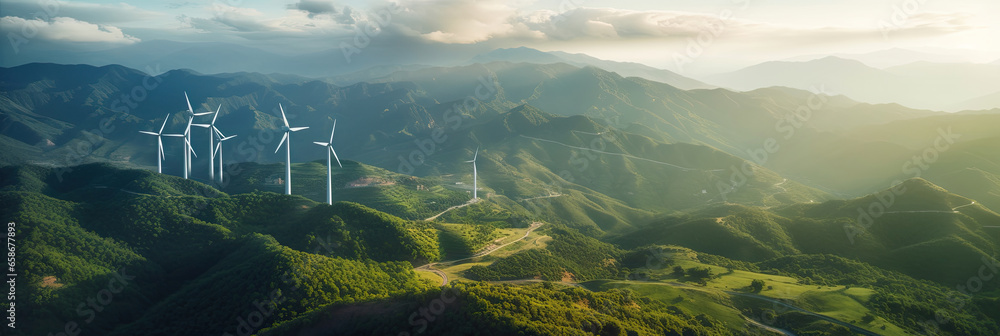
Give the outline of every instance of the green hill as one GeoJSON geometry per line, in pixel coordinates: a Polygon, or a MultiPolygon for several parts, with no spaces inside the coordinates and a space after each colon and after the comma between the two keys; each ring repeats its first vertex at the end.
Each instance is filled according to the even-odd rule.
{"type": "Polygon", "coordinates": [[[236,327],[238,315],[252,310],[254,302],[281,293],[283,303],[266,324],[286,320],[325,304],[382,298],[422,289],[428,286],[411,271],[413,264],[439,260],[436,232],[429,224],[410,222],[354,203],[318,204],[300,197],[263,192],[230,196],[197,182],[141,170],[121,169],[104,163],[73,167],[58,178],[62,170],[35,166],[5,167],[0,170],[0,209],[17,224],[19,267],[19,315],[28,334],[58,332],[64,323],[76,321],[86,335],[177,334],[192,325],[208,325],[206,321],[233,321],[232,325],[214,322],[209,332],[220,333],[236,327]],[[112,304],[97,306],[88,313],[74,308],[108,287],[116,291],[112,304]],[[189,297],[211,297],[192,306],[189,297]],[[107,286],[118,278],[124,285],[107,286]]]}
{"type": "MultiPolygon", "coordinates": [[[[676,244],[738,260],[761,261],[777,257],[801,254],[831,254],[867,262],[877,266],[947,285],[964,282],[978,270],[983,256],[996,256],[1000,234],[982,227],[1000,223],[1000,216],[966,198],[953,194],[922,179],[912,179],[896,187],[897,193],[889,190],[852,200],[797,204],[768,210],[735,205],[709,208],[679,216],[671,216],[612,240],[626,248],[655,244],[676,244]]],[[[990,284],[988,288],[999,288],[1000,284],[990,284]]]]}

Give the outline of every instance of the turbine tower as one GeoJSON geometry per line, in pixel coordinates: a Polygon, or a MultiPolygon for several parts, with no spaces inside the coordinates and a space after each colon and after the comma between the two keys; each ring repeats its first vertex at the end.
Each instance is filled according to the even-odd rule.
{"type": "Polygon", "coordinates": [[[158,162],[158,173],[162,173],[162,162],[165,158],[163,147],[162,138],[162,133],[169,118],[169,113],[165,118],[165,119],[159,131],[155,133],[148,131],[138,131],[141,133],[146,134],[153,135],[157,136],[158,146],[158,156],[157,154],[158,162]]]}
{"type": "Polygon", "coordinates": [[[194,151],[190,144],[191,143],[190,134],[190,128],[192,124],[194,116],[200,116],[210,114],[212,113],[210,112],[195,113],[190,103],[186,90],[184,93],[188,108],[187,117],[188,115],[188,121],[186,129],[184,133],[185,140],[186,146],[190,148],[190,153],[186,151],[184,157],[185,161],[185,165],[184,178],[187,179],[191,173],[191,169],[192,161],[190,156],[194,151]]]}
{"type": "Polygon", "coordinates": [[[194,154],[196,158],[197,156],[189,140],[191,125],[193,118],[189,118],[184,133],[180,134],[164,134],[164,136],[175,137],[180,137],[184,138],[184,171],[183,178],[188,179],[189,175],[190,159],[190,155],[194,154]]]}
{"type": "Polygon", "coordinates": [[[469,161],[465,161],[465,162],[470,163],[472,163],[473,167],[473,200],[477,200],[478,199],[477,194],[477,176],[476,159],[477,161],[479,147],[477,147],[475,154],[473,159],[469,161]]]}
{"type": "MultiPolygon", "coordinates": [[[[222,142],[230,139],[236,137],[236,135],[232,135],[227,137],[225,136],[219,131],[216,128],[214,134],[213,132],[213,137],[218,137],[218,141],[215,148],[213,152],[213,157],[217,154],[219,158],[218,173],[218,182],[221,183],[223,182],[223,171],[222,148],[222,142]]],[[[211,169],[215,169],[212,166],[211,169]]]]}
{"type": "Polygon", "coordinates": [[[327,162],[328,170],[328,177],[327,200],[328,204],[332,205],[332,170],[331,153],[333,159],[336,159],[338,166],[342,168],[342,166],[336,153],[333,148],[332,143],[336,125],[336,120],[334,120],[333,129],[332,129],[329,142],[313,142],[316,144],[328,148],[327,154],[328,158],[327,162]]]}
{"type": "Polygon", "coordinates": [[[221,132],[216,128],[215,123],[219,114],[221,110],[221,103],[214,113],[212,121],[208,124],[193,124],[193,126],[196,126],[209,129],[210,134],[209,141],[210,139],[210,144],[209,148],[214,151],[210,157],[209,174],[210,180],[215,180],[215,176],[214,172],[215,166],[215,140],[217,136],[221,139],[221,132]]]}
{"type": "Polygon", "coordinates": [[[279,107],[283,121],[282,131],[285,133],[281,141],[275,151],[276,154],[283,144],[286,146],[286,163],[285,186],[286,195],[291,195],[290,160],[290,133],[306,129],[309,127],[299,127],[291,128],[283,111],[283,108],[279,102],[279,107]]]}

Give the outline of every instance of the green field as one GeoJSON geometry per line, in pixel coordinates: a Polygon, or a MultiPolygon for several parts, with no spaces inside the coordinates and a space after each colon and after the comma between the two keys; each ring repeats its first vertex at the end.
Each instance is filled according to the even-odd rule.
{"type": "Polygon", "coordinates": [[[864,305],[874,293],[872,289],[856,287],[807,285],[791,277],[738,270],[702,263],[697,260],[697,254],[687,249],[678,247],[668,247],[664,257],[672,261],[669,265],[652,270],[640,269],[648,272],[651,281],[620,281],[600,280],[584,283],[586,287],[593,290],[606,290],[612,288],[628,288],[670,304],[675,304],[696,313],[703,312],[721,320],[729,327],[743,323],[737,308],[742,308],[749,301],[745,299],[736,300],[736,295],[745,294],[752,299],[752,293],[748,288],[753,280],[763,280],[766,286],[757,295],[768,298],[777,299],[805,310],[826,316],[886,335],[908,335],[903,329],[879,317],[868,323],[861,322],[864,316],[872,312],[864,305]],[[714,277],[703,286],[687,276],[681,277],[671,274],[674,266],[680,266],[686,270],[696,268],[710,268],[714,277]]]}

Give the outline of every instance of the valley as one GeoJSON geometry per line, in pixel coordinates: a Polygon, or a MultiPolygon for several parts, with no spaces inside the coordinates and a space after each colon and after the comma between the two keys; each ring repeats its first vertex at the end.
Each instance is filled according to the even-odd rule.
{"type": "MultiPolygon", "coordinates": [[[[619,4],[560,4],[556,13],[542,3],[394,2],[364,13],[356,3],[297,0],[281,4],[214,4],[209,19],[186,16],[200,4],[125,5],[72,2],[56,18],[23,19],[24,2],[0,8],[1,29],[41,22],[40,34],[0,52],[0,214],[16,238],[17,300],[0,301],[0,310],[16,309],[17,328],[2,329],[1,335],[399,335],[661,335],[684,336],[787,335],[1000,335],[1000,106],[993,105],[1000,62],[968,61],[987,57],[970,49],[949,56],[899,49],[859,54],[827,51],[811,56],[775,55],[759,62],[743,48],[727,49],[747,38],[754,50],[794,38],[797,52],[838,36],[865,30],[841,27],[842,18],[756,3],[773,11],[748,10],[736,18],[676,10],[616,9],[619,4]],[[100,13],[131,24],[170,17],[182,24],[176,30],[214,43],[129,39],[137,31],[68,17],[100,13]],[[309,40],[331,34],[347,34],[339,48],[301,52],[309,40]],[[688,39],[675,50],[650,48],[666,36],[688,39]],[[56,41],[81,38],[96,28],[100,34],[61,50],[56,41]],[[786,35],[780,31],[818,22],[836,24],[786,35]],[[776,23],[786,10],[800,14],[803,22],[776,23]],[[95,43],[117,38],[133,42],[97,48],[95,43]],[[711,35],[696,27],[723,21],[711,35]],[[758,34],[777,36],[773,42],[752,41],[758,34]],[[143,7],[136,21],[120,14],[143,7]],[[137,66],[138,58],[160,63],[137,66]]],[[[907,40],[937,29],[954,31],[993,24],[931,11],[896,29],[907,40]]]]}

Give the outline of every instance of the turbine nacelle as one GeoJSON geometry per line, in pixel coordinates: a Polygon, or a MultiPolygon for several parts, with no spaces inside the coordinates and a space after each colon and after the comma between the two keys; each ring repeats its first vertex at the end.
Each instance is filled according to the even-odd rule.
{"type": "Polygon", "coordinates": [[[342,167],[341,163],[334,149],[333,150],[332,142],[335,131],[337,121],[335,119],[334,122],[329,141],[327,142],[312,142],[315,144],[322,146],[327,147],[332,154],[338,165],[338,167],[342,167]]]}

